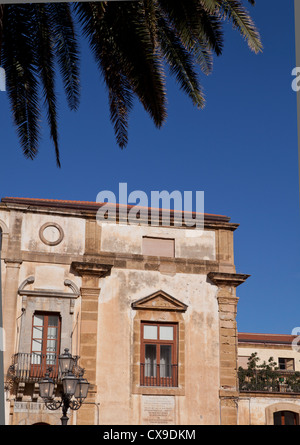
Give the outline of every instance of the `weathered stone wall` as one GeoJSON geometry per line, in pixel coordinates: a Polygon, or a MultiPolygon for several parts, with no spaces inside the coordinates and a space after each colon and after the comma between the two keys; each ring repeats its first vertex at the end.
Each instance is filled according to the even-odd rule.
{"type": "Polygon", "coordinates": [[[241,393],[238,405],[238,425],[274,425],[273,413],[277,411],[292,411],[300,415],[300,402],[299,397],[291,395],[287,396],[283,395],[273,395],[263,396],[251,393],[247,394],[241,393]]]}
{"type": "MultiPolygon", "coordinates": [[[[237,226],[223,221],[208,222],[205,232],[193,229],[105,224],[99,227],[91,210],[80,211],[37,206],[29,210],[26,205],[0,205],[0,222],[7,232],[2,258],[3,295],[7,336],[5,370],[11,363],[11,355],[20,352],[30,352],[32,317],[35,310],[59,312],[62,320],[61,351],[68,346],[73,354],[80,355],[80,362],[91,385],[86,403],[78,412],[72,414],[70,422],[80,424],[237,424],[237,380],[236,375],[237,353],[236,311],[237,305],[236,289],[248,276],[236,275],[233,254],[233,232],[237,226]],[[178,323],[178,387],[140,387],[140,323],[145,320],[178,323]],[[144,236],[171,238],[175,240],[175,257],[143,256],[142,241],[144,236]],[[144,298],[154,295],[153,307],[143,307],[144,298]],[[155,305],[165,303],[159,310],[155,305]]],[[[49,413],[43,409],[37,410],[40,402],[37,386],[31,392],[26,385],[20,385],[16,393],[8,392],[7,415],[11,424],[29,424],[41,421],[52,424],[59,423],[58,414],[49,413]],[[33,402],[37,405],[30,405],[26,416],[24,403],[33,402]]]]}
{"type": "MultiPolygon", "coordinates": [[[[97,382],[99,401],[101,400],[102,420],[104,424],[116,423],[116,419],[123,424],[130,423],[135,424],[138,418],[142,419],[141,406],[144,394],[162,395],[161,388],[143,388],[137,397],[133,392],[137,392],[136,387],[132,389],[132,377],[134,365],[134,322],[137,315],[130,305],[138,300],[161,290],[187,305],[188,309],[181,315],[185,331],[184,362],[180,364],[185,370],[183,391],[164,389],[163,395],[171,395],[175,398],[173,415],[177,423],[196,424],[219,423],[218,401],[219,361],[219,334],[218,305],[216,297],[216,289],[208,283],[205,275],[169,274],[162,274],[158,272],[120,269],[114,268],[110,276],[104,279],[101,288],[98,333],[100,342],[97,365],[97,382]],[[140,406],[137,413],[136,405],[140,406]]],[[[169,312],[145,311],[137,318],[155,321],[178,321],[173,312],[169,312]]]]}

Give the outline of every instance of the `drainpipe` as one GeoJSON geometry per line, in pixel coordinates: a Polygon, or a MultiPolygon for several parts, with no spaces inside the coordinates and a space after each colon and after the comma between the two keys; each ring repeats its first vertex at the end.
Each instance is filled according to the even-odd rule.
{"type": "Polygon", "coordinates": [[[3,317],[2,314],[2,294],[1,271],[1,263],[2,241],[2,231],[0,227],[0,425],[5,425],[5,413],[4,390],[4,362],[3,358],[4,342],[3,317]]]}
{"type": "Polygon", "coordinates": [[[99,409],[100,403],[92,402],[83,402],[84,405],[88,404],[92,404],[96,406],[97,410],[97,425],[99,425],[99,409]]]}

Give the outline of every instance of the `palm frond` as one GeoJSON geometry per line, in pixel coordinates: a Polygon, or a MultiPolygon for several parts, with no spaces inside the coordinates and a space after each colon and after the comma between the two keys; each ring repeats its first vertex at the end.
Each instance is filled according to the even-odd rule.
{"type": "MultiPolygon", "coordinates": [[[[33,159],[38,150],[40,110],[39,105],[40,91],[46,107],[50,134],[54,143],[57,165],[60,165],[59,155],[55,82],[56,63],[59,67],[69,107],[73,110],[78,109],[80,95],[78,35],[75,29],[76,19],[88,41],[99,70],[107,88],[111,121],[113,125],[118,145],[122,148],[127,145],[129,116],[136,96],[158,128],[163,124],[167,116],[165,76],[165,62],[181,87],[197,107],[204,107],[204,98],[198,75],[199,68],[205,74],[209,74],[213,66],[213,54],[221,55],[223,47],[223,22],[229,21],[247,41],[250,48],[256,53],[262,50],[260,36],[247,10],[240,0],[138,0],[133,2],[81,2],[70,5],[66,2],[41,4],[10,4],[0,5],[0,64],[6,71],[6,87],[12,110],[13,117],[25,156],[33,159]]],[[[255,0],[247,0],[249,4],[254,5],[255,0]]]]}
{"type": "Polygon", "coordinates": [[[58,61],[59,66],[64,86],[66,95],[70,109],[74,110],[78,109],[80,96],[79,71],[79,53],[78,40],[74,25],[73,16],[68,3],[58,3],[55,2],[47,4],[48,13],[51,20],[52,35],[56,57],[58,61]]]}
{"type": "Polygon", "coordinates": [[[193,53],[197,62],[201,64],[202,60],[201,55],[201,50],[205,49],[206,51],[210,49],[218,55],[221,54],[223,45],[223,37],[221,24],[219,18],[214,11],[207,12],[200,2],[195,0],[192,0],[185,2],[178,0],[158,0],[161,8],[165,13],[177,34],[178,34],[187,49],[193,53]]]}
{"type": "Polygon", "coordinates": [[[117,51],[112,38],[111,28],[106,26],[106,23],[103,17],[105,11],[102,3],[82,3],[77,5],[76,9],[79,19],[82,24],[84,33],[87,37],[93,54],[99,69],[105,81],[108,91],[110,114],[110,118],[114,128],[117,142],[120,148],[124,148],[128,141],[128,125],[129,113],[132,107],[133,99],[133,94],[124,73],[124,66],[122,62],[121,56],[117,51]],[[102,26],[98,26],[100,22],[102,26]],[[97,28],[97,32],[93,31],[97,28]]]}
{"type": "Polygon", "coordinates": [[[1,65],[1,55],[2,51],[1,50],[2,46],[3,34],[3,24],[4,16],[5,6],[4,4],[0,4],[0,67],[1,65]]]}
{"type": "MultiPolygon", "coordinates": [[[[131,2],[131,6],[124,4],[121,5],[119,28],[120,30],[115,37],[115,41],[125,63],[127,79],[133,91],[137,96],[157,127],[161,127],[167,117],[166,102],[165,75],[163,65],[157,49],[153,48],[151,34],[145,22],[143,8],[137,3],[131,2]],[[134,47],[134,51],[130,50],[134,47]]],[[[112,1],[110,6],[115,5],[112,1]]]]}
{"type": "Polygon", "coordinates": [[[24,154],[28,158],[33,159],[36,155],[38,150],[39,132],[39,118],[40,114],[39,103],[39,87],[35,63],[35,42],[33,36],[33,29],[31,19],[33,15],[33,7],[28,5],[6,5],[3,24],[5,31],[5,37],[2,48],[2,65],[6,72],[6,87],[9,100],[11,105],[14,122],[17,127],[17,131],[24,154]]]}
{"type": "Polygon", "coordinates": [[[242,5],[240,1],[236,0],[218,0],[219,8],[221,13],[225,19],[229,19],[233,25],[247,41],[248,45],[250,49],[257,53],[262,51],[262,45],[259,33],[254,24],[246,8],[242,5]]]}
{"type": "Polygon", "coordinates": [[[58,142],[57,117],[56,102],[55,81],[54,58],[53,44],[51,28],[51,21],[47,9],[47,5],[43,4],[35,4],[35,19],[34,23],[36,24],[36,63],[42,83],[43,89],[44,100],[47,110],[47,114],[50,130],[50,134],[54,144],[56,156],[56,162],[59,167],[61,167],[58,142]]]}
{"type": "Polygon", "coordinates": [[[118,70],[127,81],[127,90],[131,90],[138,98],[157,126],[161,126],[166,117],[165,88],[163,77],[163,69],[157,53],[153,49],[151,35],[144,19],[144,13],[141,2],[120,3],[108,2],[104,9],[96,4],[78,4],[77,9],[79,20],[83,26],[84,34],[88,37],[94,57],[110,91],[112,91],[114,84],[120,85],[119,78],[113,79],[118,70]]]}
{"type": "Polygon", "coordinates": [[[158,24],[158,38],[162,52],[170,68],[170,72],[175,76],[181,88],[191,99],[194,105],[198,106],[200,108],[204,108],[204,99],[200,84],[199,83],[192,56],[185,48],[175,32],[165,21],[163,17],[160,17],[158,24]]]}

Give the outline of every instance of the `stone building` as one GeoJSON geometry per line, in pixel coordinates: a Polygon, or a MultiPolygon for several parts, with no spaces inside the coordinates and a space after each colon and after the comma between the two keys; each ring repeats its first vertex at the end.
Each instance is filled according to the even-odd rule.
{"type": "Polygon", "coordinates": [[[300,353],[299,343],[300,337],[295,335],[262,334],[256,333],[238,333],[238,366],[244,369],[248,369],[249,359],[253,353],[257,359],[256,369],[243,379],[244,373],[240,372],[240,389],[238,409],[238,424],[243,425],[299,425],[300,405],[300,353]],[[266,370],[266,364],[270,369],[266,370]]]}
{"type": "Polygon", "coordinates": [[[128,224],[120,218],[120,209],[117,205],[117,220],[99,223],[96,218],[99,203],[17,198],[2,198],[0,205],[0,229],[2,233],[1,267],[4,326],[6,338],[4,361],[6,397],[6,424],[27,425],[42,423],[54,425],[60,423],[61,410],[48,410],[39,395],[39,382],[50,364],[58,398],[62,379],[57,368],[57,356],[67,348],[79,358],[78,366],[86,371],[84,376],[90,383],[88,396],[78,411],[68,411],[69,424],[132,425],[170,424],[175,425],[237,425],[239,416],[239,393],[237,367],[238,351],[236,320],[237,301],[236,289],[249,276],[236,272],[233,251],[233,235],[238,226],[225,216],[204,214],[204,231],[189,225],[179,226],[161,221],[159,226],[154,227],[144,215],[136,224],[128,224]]]}

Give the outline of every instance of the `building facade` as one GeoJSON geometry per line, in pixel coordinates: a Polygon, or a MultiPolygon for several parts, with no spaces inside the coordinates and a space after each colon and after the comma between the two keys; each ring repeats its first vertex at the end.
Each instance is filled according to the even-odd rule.
{"type": "MultiPolygon", "coordinates": [[[[157,226],[151,225],[150,211],[128,225],[129,206],[125,210],[115,207],[117,219],[97,220],[97,213],[102,204],[96,203],[17,198],[3,198],[0,204],[0,228],[2,235],[1,262],[2,296],[5,337],[4,365],[6,398],[6,423],[11,425],[60,424],[61,410],[48,409],[39,395],[39,383],[48,369],[55,383],[55,398],[59,399],[61,388],[61,375],[58,368],[58,355],[67,349],[78,358],[77,371],[85,370],[84,376],[90,383],[88,396],[78,411],[68,410],[69,423],[75,425],[227,425],[273,423],[275,411],[289,411],[283,407],[292,403],[297,415],[299,403],[297,394],[261,394],[244,387],[248,377],[241,382],[238,359],[244,364],[256,344],[238,339],[236,316],[238,297],[236,288],[250,276],[237,272],[234,262],[233,235],[238,226],[225,216],[204,214],[204,231],[190,224],[175,225],[175,213],[168,223],[162,216],[157,226]]],[[[290,358],[288,353],[279,358],[290,358]]]]}
{"type": "Polygon", "coordinates": [[[239,398],[238,417],[240,425],[299,425],[300,407],[300,359],[299,336],[291,335],[284,335],[249,333],[238,333],[238,363],[240,368],[239,379],[240,394],[239,398]],[[256,367],[249,370],[249,360],[252,356],[252,366],[254,357],[256,367]]]}

